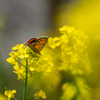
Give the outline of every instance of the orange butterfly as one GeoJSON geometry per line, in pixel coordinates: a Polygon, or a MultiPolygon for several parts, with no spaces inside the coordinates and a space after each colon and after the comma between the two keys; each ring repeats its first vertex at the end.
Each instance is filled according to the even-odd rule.
{"type": "Polygon", "coordinates": [[[48,41],[48,37],[42,37],[38,39],[36,38],[32,38],[28,40],[30,41],[27,41],[27,43],[24,44],[26,45],[32,49],[35,53],[39,53],[40,55],[40,52],[43,48],[47,42],[48,41]]]}

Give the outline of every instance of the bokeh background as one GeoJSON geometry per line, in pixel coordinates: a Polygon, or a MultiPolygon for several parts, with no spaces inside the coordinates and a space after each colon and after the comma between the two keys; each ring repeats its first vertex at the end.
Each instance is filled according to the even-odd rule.
{"type": "Polygon", "coordinates": [[[10,89],[15,89],[19,91],[21,91],[20,92],[17,97],[21,98],[22,94],[23,90],[22,92],[23,83],[21,80],[17,80],[17,75],[14,74],[11,65],[6,62],[6,58],[9,57],[9,51],[10,53],[12,47],[17,44],[24,43],[29,39],[32,37],[49,36],[59,36],[60,33],[59,33],[58,29],[64,25],[74,26],[77,29],[81,30],[86,34],[88,35],[90,39],[90,43],[88,44],[88,48],[87,53],[88,51],[90,61],[91,63],[92,73],[86,76],[85,77],[86,81],[88,85],[92,90],[92,100],[100,100],[100,0],[0,0],[0,93],[3,94],[4,92],[5,87],[7,87],[10,89]]]}

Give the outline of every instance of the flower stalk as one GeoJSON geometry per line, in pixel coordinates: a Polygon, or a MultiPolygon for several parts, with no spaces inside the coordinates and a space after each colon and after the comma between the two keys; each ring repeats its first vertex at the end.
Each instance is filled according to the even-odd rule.
{"type": "Polygon", "coordinates": [[[28,62],[26,58],[26,75],[24,87],[24,90],[23,94],[24,92],[23,96],[23,100],[26,100],[26,96],[27,86],[27,82],[28,76],[27,78],[28,70],[27,66],[28,68],[28,62]]]}

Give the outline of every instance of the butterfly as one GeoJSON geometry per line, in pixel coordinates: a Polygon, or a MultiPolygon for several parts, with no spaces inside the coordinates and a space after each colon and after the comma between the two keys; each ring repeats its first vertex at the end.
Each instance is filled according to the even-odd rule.
{"type": "Polygon", "coordinates": [[[39,37],[41,38],[36,39],[38,38],[32,38],[27,41],[28,42],[24,44],[26,45],[30,48],[36,53],[40,54],[40,52],[43,48],[47,42],[48,41],[48,37],[39,37]]]}

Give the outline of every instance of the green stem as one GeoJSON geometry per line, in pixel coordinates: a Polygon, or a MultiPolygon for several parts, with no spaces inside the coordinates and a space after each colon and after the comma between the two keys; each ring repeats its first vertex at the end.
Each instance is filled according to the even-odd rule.
{"type": "Polygon", "coordinates": [[[27,78],[28,71],[28,67],[27,69],[28,63],[26,58],[26,75],[24,88],[23,100],[26,100],[26,92],[27,86],[27,82],[28,76],[27,78]]]}
{"type": "Polygon", "coordinates": [[[15,59],[14,59],[17,63],[18,61],[18,63],[26,68],[26,66],[22,64],[22,63],[15,59]]]}

